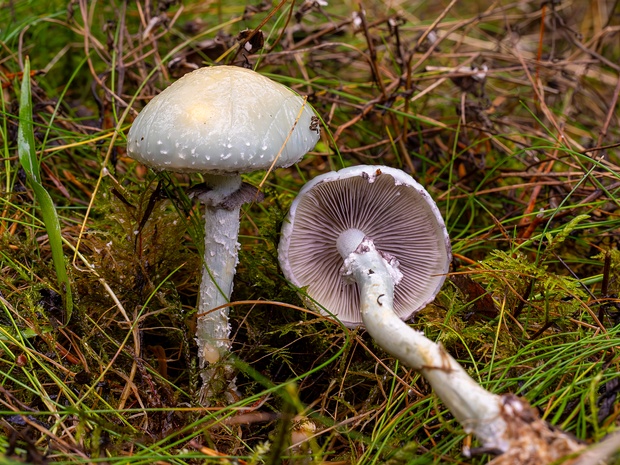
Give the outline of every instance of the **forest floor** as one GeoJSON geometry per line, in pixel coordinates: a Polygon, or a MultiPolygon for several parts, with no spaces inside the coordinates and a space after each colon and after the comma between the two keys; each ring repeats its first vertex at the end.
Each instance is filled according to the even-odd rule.
{"type": "Polygon", "coordinates": [[[0,414],[0,463],[263,464],[376,464],[487,463],[488,455],[466,458],[460,453],[471,441],[421,377],[378,348],[363,329],[348,329],[308,308],[282,274],[277,260],[278,233],[292,200],[306,182],[319,174],[353,165],[382,165],[405,170],[426,188],[442,212],[452,242],[453,268],[435,302],[419,312],[411,323],[454,356],[483,387],[496,394],[513,393],[526,398],[546,421],[590,444],[601,440],[620,423],[620,252],[620,7],[617,0],[509,1],[304,1],[256,2],[247,6],[235,1],[150,1],[21,0],[0,3],[1,162],[0,167],[0,414]],[[198,405],[199,376],[194,335],[203,246],[203,206],[187,194],[202,181],[200,175],[156,173],[126,156],[127,132],[137,114],[151,98],[193,68],[221,63],[250,67],[306,96],[320,118],[321,141],[302,161],[290,168],[244,175],[244,181],[262,189],[266,200],[242,207],[239,261],[230,312],[239,397],[231,404],[215,397],[208,408],[198,405]],[[306,442],[290,448],[291,431],[306,442]],[[30,79],[22,73],[29,57],[30,79]]]}

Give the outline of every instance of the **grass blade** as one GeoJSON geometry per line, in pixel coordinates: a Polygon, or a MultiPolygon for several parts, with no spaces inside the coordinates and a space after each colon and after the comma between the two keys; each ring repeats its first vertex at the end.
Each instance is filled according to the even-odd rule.
{"type": "Polygon", "coordinates": [[[26,58],[21,88],[18,136],[18,150],[20,163],[26,173],[30,184],[34,192],[35,198],[41,208],[41,214],[48,236],[54,265],[59,286],[65,294],[66,323],[70,320],[72,311],[72,297],[70,283],[66,268],[66,263],[62,246],[62,239],[59,219],[53,202],[49,194],[43,186],[41,180],[38,161],[36,155],[33,126],[29,60],[26,58]]]}

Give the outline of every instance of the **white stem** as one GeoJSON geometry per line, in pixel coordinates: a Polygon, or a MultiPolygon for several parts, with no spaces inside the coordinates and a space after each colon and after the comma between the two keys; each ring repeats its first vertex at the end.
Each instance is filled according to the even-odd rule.
{"type": "Polygon", "coordinates": [[[229,350],[230,346],[229,336],[230,330],[228,319],[229,308],[225,307],[215,311],[211,310],[229,302],[232,291],[238,253],[237,244],[239,224],[239,208],[231,211],[207,207],[205,217],[205,261],[200,289],[196,335],[201,357],[200,367],[204,367],[205,361],[213,363],[218,361],[219,357],[229,350]],[[218,348],[218,352],[213,352],[214,348],[218,348]]]}
{"type": "Polygon", "coordinates": [[[356,228],[352,228],[342,232],[339,236],[336,243],[338,251],[343,258],[347,257],[356,250],[360,243],[364,240],[365,236],[364,232],[356,228]]]}
{"type": "MultiPolygon", "coordinates": [[[[205,252],[202,279],[200,288],[196,334],[196,340],[198,345],[199,365],[201,369],[218,361],[229,352],[231,346],[230,335],[230,327],[228,319],[229,308],[225,307],[215,311],[211,310],[229,302],[233,287],[233,282],[238,259],[238,239],[240,207],[229,209],[222,208],[218,205],[241,186],[240,176],[210,176],[207,180],[207,185],[212,189],[199,197],[205,204],[205,252]]],[[[209,390],[215,374],[211,369],[202,370],[203,388],[209,390]]],[[[202,398],[208,397],[211,393],[203,390],[202,398]]]]}
{"type": "Polygon", "coordinates": [[[473,432],[485,447],[505,452],[509,446],[506,436],[507,425],[501,414],[501,397],[490,393],[477,384],[453,358],[439,345],[426,338],[423,333],[414,330],[397,317],[393,310],[394,285],[390,265],[375,248],[373,242],[367,239],[345,260],[346,272],[353,276],[359,286],[362,318],[367,331],[380,346],[403,363],[421,373],[428,381],[436,393],[467,432],[473,432]]]}

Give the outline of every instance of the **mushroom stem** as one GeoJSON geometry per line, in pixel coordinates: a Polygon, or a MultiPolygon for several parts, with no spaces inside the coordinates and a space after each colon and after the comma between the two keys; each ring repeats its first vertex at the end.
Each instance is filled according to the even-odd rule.
{"type": "Polygon", "coordinates": [[[345,258],[350,254],[355,251],[358,246],[363,240],[365,236],[364,232],[356,228],[349,228],[340,234],[337,240],[336,244],[338,251],[343,258],[345,258]]]}
{"type": "Polygon", "coordinates": [[[403,322],[393,311],[394,281],[393,276],[398,272],[396,264],[386,260],[381,252],[377,251],[372,241],[366,237],[353,252],[345,258],[344,272],[354,278],[359,288],[362,319],[367,330],[379,346],[408,366],[416,370],[425,377],[439,397],[468,433],[472,432],[476,435],[485,448],[505,452],[509,446],[506,436],[507,425],[502,415],[502,398],[487,391],[477,384],[456,361],[437,344],[426,338],[422,332],[416,331],[403,322]]]}
{"type": "MultiPolygon", "coordinates": [[[[238,241],[240,205],[229,205],[226,201],[241,188],[241,176],[222,176],[210,175],[205,177],[210,190],[197,196],[205,205],[205,245],[203,271],[200,289],[196,333],[196,341],[198,346],[199,366],[202,370],[203,385],[201,399],[208,399],[216,390],[213,386],[215,372],[207,366],[219,361],[231,350],[230,327],[228,319],[229,308],[225,307],[214,311],[213,309],[229,302],[233,287],[233,282],[238,259],[238,241]]],[[[232,372],[229,366],[227,371],[232,372]]]]}

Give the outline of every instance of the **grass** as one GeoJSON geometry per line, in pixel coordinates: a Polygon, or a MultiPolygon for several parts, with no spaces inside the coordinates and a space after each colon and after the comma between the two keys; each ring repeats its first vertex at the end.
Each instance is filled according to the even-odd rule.
{"type": "Polygon", "coordinates": [[[357,164],[387,165],[408,171],[428,189],[444,215],[452,240],[455,270],[434,303],[416,315],[413,325],[444,345],[487,390],[524,396],[547,420],[592,444],[616,429],[619,421],[619,325],[620,255],[618,251],[620,170],[618,99],[620,91],[619,2],[601,0],[549,2],[365,2],[363,10],[354,2],[282,2],[248,5],[237,2],[73,2],[25,0],[0,4],[1,164],[0,173],[0,391],[0,463],[246,463],[419,464],[488,462],[488,456],[467,459],[459,455],[466,437],[420,377],[382,352],[362,330],[349,330],[304,308],[295,290],[286,284],[277,265],[278,230],[292,199],[306,181],[326,171],[357,164]],[[266,201],[243,208],[240,259],[231,313],[241,397],[233,404],[202,408],[196,404],[198,374],[193,333],[202,248],[201,208],[188,198],[187,190],[201,181],[199,175],[154,174],[125,156],[126,134],[133,118],[151,97],[193,67],[218,62],[248,65],[307,96],[323,122],[323,137],[313,152],[293,168],[245,176],[245,182],[263,186],[266,201]],[[236,37],[243,30],[262,30],[266,46],[248,54],[236,37]],[[312,438],[298,449],[288,449],[291,429],[312,438]],[[485,68],[483,80],[475,80],[466,67],[485,68]]]}

